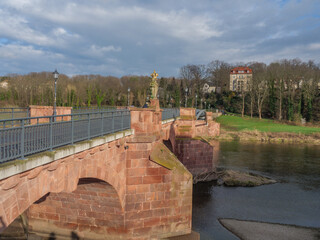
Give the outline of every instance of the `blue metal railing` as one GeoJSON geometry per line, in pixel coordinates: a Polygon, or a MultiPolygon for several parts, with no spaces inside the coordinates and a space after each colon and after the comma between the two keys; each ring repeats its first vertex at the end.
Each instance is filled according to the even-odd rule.
{"type": "MultiPolygon", "coordinates": [[[[125,109],[126,110],[116,110],[103,112],[89,113],[84,113],[65,115],[26,118],[14,119],[15,123],[14,127],[9,127],[0,129],[0,163],[11,160],[18,159],[22,159],[28,155],[56,148],[62,146],[104,135],[128,129],[130,129],[130,111],[125,109]]],[[[0,120],[0,125],[6,125],[2,123],[9,120],[0,120]]]]}
{"type": "Polygon", "coordinates": [[[178,108],[163,108],[162,115],[162,121],[165,120],[166,120],[179,117],[180,115],[180,109],[178,108]]]}
{"type": "Polygon", "coordinates": [[[22,108],[17,107],[19,108],[0,108],[0,119],[11,119],[22,118],[26,118],[30,116],[29,113],[29,108],[22,108]]]}
{"type": "Polygon", "coordinates": [[[99,107],[95,106],[90,107],[84,106],[86,107],[74,107],[72,108],[72,112],[73,114],[78,113],[92,113],[97,112],[112,111],[118,109],[114,106],[103,106],[99,107]]]}

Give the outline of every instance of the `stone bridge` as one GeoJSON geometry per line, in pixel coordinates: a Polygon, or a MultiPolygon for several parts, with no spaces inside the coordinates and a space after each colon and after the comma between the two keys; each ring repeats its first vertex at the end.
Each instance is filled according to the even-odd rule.
{"type": "Polygon", "coordinates": [[[0,232],[4,231],[16,218],[23,214],[24,218],[24,224],[30,234],[35,233],[44,237],[56,237],[56,239],[164,239],[168,237],[183,235],[191,233],[192,221],[192,171],[197,172],[213,167],[213,160],[212,147],[199,136],[214,136],[219,134],[219,125],[210,119],[209,113],[207,121],[195,121],[195,109],[181,109],[180,118],[161,121],[162,112],[156,102],[153,107],[144,109],[131,108],[131,129],[100,137],[29,156],[23,160],[17,160],[0,164],[0,232]],[[165,146],[164,141],[170,143],[165,146]]]}

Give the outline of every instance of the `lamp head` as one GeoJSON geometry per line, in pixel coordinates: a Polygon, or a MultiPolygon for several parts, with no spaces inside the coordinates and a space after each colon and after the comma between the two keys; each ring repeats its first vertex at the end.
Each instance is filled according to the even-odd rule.
{"type": "Polygon", "coordinates": [[[59,74],[56,68],[55,71],[52,73],[55,80],[57,80],[59,76],[59,74]]]}

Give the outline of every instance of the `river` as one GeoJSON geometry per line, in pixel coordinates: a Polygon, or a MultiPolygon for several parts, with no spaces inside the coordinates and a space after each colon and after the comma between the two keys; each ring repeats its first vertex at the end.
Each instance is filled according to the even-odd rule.
{"type": "Polygon", "coordinates": [[[264,175],[272,178],[278,181],[278,183],[264,186],[249,188],[238,187],[232,188],[221,186],[215,186],[213,182],[205,183],[199,183],[194,185],[193,202],[193,229],[201,234],[201,240],[228,240],[239,239],[223,227],[218,220],[220,218],[232,218],[242,220],[250,220],[275,223],[290,224],[309,227],[315,227],[320,228],[320,146],[302,145],[268,144],[252,143],[228,142],[221,142],[219,152],[214,156],[218,156],[218,167],[228,169],[248,171],[264,175]]]}

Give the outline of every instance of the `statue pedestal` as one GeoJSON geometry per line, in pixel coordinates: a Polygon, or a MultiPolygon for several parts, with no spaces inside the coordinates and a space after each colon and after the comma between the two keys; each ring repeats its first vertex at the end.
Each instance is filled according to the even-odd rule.
{"type": "Polygon", "coordinates": [[[157,99],[150,99],[150,103],[149,107],[154,108],[155,108],[156,111],[159,111],[160,109],[159,100],[157,99]]]}

